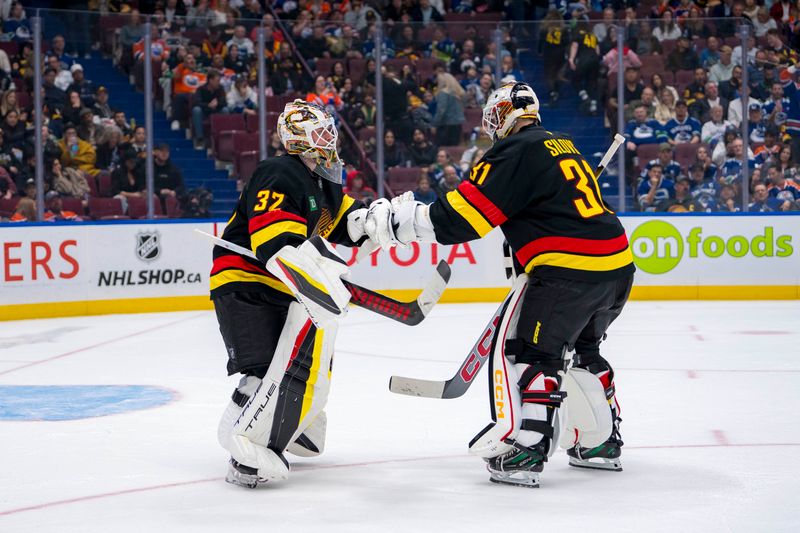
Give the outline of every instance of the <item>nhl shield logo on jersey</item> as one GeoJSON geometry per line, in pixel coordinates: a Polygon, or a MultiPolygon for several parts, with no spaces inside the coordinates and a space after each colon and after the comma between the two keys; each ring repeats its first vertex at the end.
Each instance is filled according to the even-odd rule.
{"type": "Polygon", "coordinates": [[[141,232],[136,235],[136,253],[138,258],[147,262],[155,260],[160,254],[160,237],[157,231],[151,232],[141,232]]]}

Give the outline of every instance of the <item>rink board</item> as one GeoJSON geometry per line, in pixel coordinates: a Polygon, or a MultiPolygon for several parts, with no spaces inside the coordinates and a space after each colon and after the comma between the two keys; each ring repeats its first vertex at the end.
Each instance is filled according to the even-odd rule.
{"type": "MultiPolygon", "coordinates": [[[[212,221],[112,222],[107,223],[0,225],[2,268],[0,272],[0,319],[40,318],[73,315],[209,309],[208,278],[211,265],[210,244],[194,233],[195,228],[213,234],[219,234],[225,223],[212,221]]],[[[638,268],[633,299],[800,299],[800,217],[791,215],[747,215],[727,216],[681,215],[677,216],[622,216],[638,268]]],[[[415,244],[409,249],[380,252],[353,266],[352,280],[396,297],[410,299],[421,289],[437,262],[444,258],[452,267],[453,275],[442,302],[501,301],[510,284],[504,275],[501,233],[496,229],[486,238],[461,245],[415,244]]],[[[351,265],[355,258],[355,250],[340,249],[351,265]]]]}

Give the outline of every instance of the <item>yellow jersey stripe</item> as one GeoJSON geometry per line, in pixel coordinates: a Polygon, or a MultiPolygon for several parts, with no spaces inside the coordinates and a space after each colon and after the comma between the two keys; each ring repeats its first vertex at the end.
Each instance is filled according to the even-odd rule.
{"type": "Polygon", "coordinates": [[[564,253],[546,253],[538,255],[526,265],[525,272],[528,273],[536,266],[551,266],[567,268],[576,270],[593,271],[609,271],[618,269],[627,266],[633,262],[633,257],[629,247],[624,250],[615,254],[607,256],[587,256],[564,253]]]}
{"type": "Polygon", "coordinates": [[[303,237],[307,237],[307,227],[305,224],[293,221],[281,221],[269,225],[259,230],[251,235],[251,248],[255,254],[259,246],[284,233],[291,233],[299,235],[303,237]]]}
{"type": "Polygon", "coordinates": [[[456,212],[464,218],[476,232],[482,238],[492,230],[492,226],[472,205],[468,203],[458,190],[454,190],[446,194],[446,199],[456,212]]]}
{"type": "Polygon", "coordinates": [[[342,218],[347,211],[355,203],[355,199],[347,195],[344,195],[338,212],[333,222],[329,227],[330,229],[323,234],[320,234],[320,236],[327,239],[328,237],[334,230],[340,222],[342,218]]]}
{"type": "Polygon", "coordinates": [[[276,279],[266,276],[235,269],[230,269],[218,273],[210,277],[210,290],[214,290],[225,284],[235,282],[239,282],[260,283],[268,286],[278,291],[291,295],[292,293],[286,285],[276,279]]]}
{"type": "Polygon", "coordinates": [[[304,393],[299,422],[304,420],[313,403],[315,385],[317,381],[319,373],[319,369],[321,361],[321,352],[324,341],[325,332],[321,329],[316,329],[312,357],[312,363],[309,372],[309,376],[304,393]]]}

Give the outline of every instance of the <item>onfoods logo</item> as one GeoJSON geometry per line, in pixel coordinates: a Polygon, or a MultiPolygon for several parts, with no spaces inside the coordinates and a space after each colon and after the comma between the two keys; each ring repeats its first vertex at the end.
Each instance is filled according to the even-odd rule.
{"type": "Polygon", "coordinates": [[[702,255],[708,258],[718,258],[726,254],[734,258],[740,258],[749,254],[755,257],[790,257],[793,252],[790,235],[782,235],[775,237],[773,227],[764,227],[762,233],[750,238],[736,234],[726,239],[715,235],[704,235],[701,227],[692,227],[685,239],[675,226],[662,220],[653,220],[640,225],[636,228],[631,236],[631,246],[636,266],[645,272],[653,274],[663,274],[675,268],[680,262],[686,252],[691,259],[702,255]]]}

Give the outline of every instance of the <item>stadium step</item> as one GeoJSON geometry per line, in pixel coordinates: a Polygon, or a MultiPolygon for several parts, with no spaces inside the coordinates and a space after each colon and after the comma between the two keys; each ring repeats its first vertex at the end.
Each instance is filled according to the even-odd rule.
{"type": "MultiPolygon", "coordinates": [[[[205,151],[194,149],[192,142],[186,139],[184,130],[171,131],[171,122],[162,111],[155,110],[153,118],[153,134],[154,144],[167,143],[170,147],[170,154],[172,162],[181,169],[187,189],[202,186],[207,188],[214,194],[214,202],[211,208],[215,216],[228,217],[234,206],[238,195],[235,181],[228,178],[228,173],[215,168],[214,161],[207,158],[205,151]]],[[[137,125],[144,125],[144,95],[136,91],[129,81],[127,76],[115,68],[110,60],[94,53],[91,58],[84,58],[79,60],[87,74],[87,78],[92,79],[96,87],[102,85],[108,88],[112,107],[123,110],[129,120],[133,119],[137,125]]]]}

